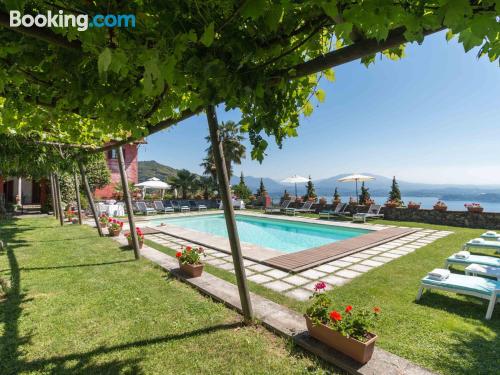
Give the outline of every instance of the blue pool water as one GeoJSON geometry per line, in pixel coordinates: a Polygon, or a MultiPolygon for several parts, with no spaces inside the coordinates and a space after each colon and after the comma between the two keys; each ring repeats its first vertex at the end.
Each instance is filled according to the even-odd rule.
{"type": "MultiPolygon", "coordinates": [[[[246,215],[236,215],[237,224],[240,240],[249,243],[268,248],[290,253],[339,241],[359,236],[370,232],[369,230],[317,224],[296,222],[269,218],[254,217],[246,215]]],[[[176,218],[155,219],[151,220],[151,225],[158,225],[164,223],[214,235],[227,237],[227,232],[225,220],[222,214],[191,216],[176,218]]]]}

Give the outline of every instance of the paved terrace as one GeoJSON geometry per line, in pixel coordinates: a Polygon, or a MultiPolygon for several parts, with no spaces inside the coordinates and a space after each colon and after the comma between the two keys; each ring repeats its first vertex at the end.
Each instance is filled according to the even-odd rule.
{"type": "MultiPolygon", "coordinates": [[[[381,233],[388,229],[393,233],[399,233],[402,237],[390,239],[382,244],[375,243],[365,248],[356,250],[354,254],[339,254],[335,260],[326,260],[322,263],[304,271],[292,272],[285,271],[276,266],[266,264],[268,258],[260,260],[252,259],[244,252],[244,264],[246,274],[249,280],[292,298],[300,300],[307,300],[312,295],[315,284],[319,281],[324,281],[330,287],[343,285],[374,268],[382,266],[386,263],[417,250],[417,249],[452,233],[448,231],[424,230],[417,228],[412,228],[377,225],[364,225],[348,223],[327,223],[327,225],[335,225],[371,229],[381,233]]],[[[186,232],[181,231],[184,236],[178,235],[175,229],[183,229],[177,227],[173,228],[156,226],[145,229],[146,238],[175,250],[179,250],[184,246],[197,246],[201,244],[205,247],[207,256],[205,262],[222,269],[234,273],[234,268],[227,238],[224,246],[219,243],[214,248],[206,244],[204,235],[199,232],[191,231],[195,233],[194,241],[186,238],[186,232]]],[[[318,223],[317,219],[297,218],[289,218],[288,220],[318,223]]],[[[145,228],[139,221],[138,226],[145,228]]]]}

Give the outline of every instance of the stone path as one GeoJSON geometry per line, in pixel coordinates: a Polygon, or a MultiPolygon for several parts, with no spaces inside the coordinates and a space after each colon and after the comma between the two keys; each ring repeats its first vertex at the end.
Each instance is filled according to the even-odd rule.
{"type": "MultiPolygon", "coordinates": [[[[304,318],[298,313],[258,295],[250,293],[255,316],[266,327],[282,336],[293,339],[296,344],[351,374],[370,375],[382,374],[387,375],[433,375],[433,373],[404,359],[377,347],[376,346],[371,360],[366,365],[360,365],[344,355],[328,347],[310,336],[306,329],[304,318]]],[[[159,265],[176,277],[196,288],[205,294],[241,312],[241,306],[237,286],[207,273],[203,273],[201,277],[195,278],[186,278],[180,271],[176,259],[145,245],[141,251],[142,256],[159,265]]],[[[116,238],[116,240],[124,243],[124,238],[116,238]]]]}
{"type": "MultiPolygon", "coordinates": [[[[452,233],[448,231],[440,231],[425,229],[395,240],[313,268],[305,271],[293,274],[247,259],[244,260],[246,274],[249,280],[292,298],[303,301],[309,299],[313,292],[314,286],[318,281],[323,281],[330,287],[343,285],[366,272],[407,254],[411,253],[420,248],[452,233]]],[[[231,255],[214,249],[206,248],[205,251],[207,255],[205,262],[214,266],[234,273],[231,255]]],[[[147,235],[148,239],[175,250],[179,250],[184,246],[198,247],[194,243],[165,234],[153,234],[147,235]]]]}

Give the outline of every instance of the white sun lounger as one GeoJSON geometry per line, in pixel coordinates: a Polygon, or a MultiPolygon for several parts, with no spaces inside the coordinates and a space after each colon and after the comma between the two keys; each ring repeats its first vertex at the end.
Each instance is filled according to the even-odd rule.
{"type": "Polygon", "coordinates": [[[495,267],[500,267],[500,258],[492,256],[476,255],[470,254],[467,258],[462,258],[455,256],[458,254],[453,254],[452,256],[448,257],[445,263],[446,268],[453,264],[457,264],[466,266],[472,264],[476,264],[495,267]]]}
{"type": "Polygon", "coordinates": [[[500,267],[487,266],[483,265],[475,264],[471,264],[465,268],[465,274],[467,275],[478,276],[486,276],[493,277],[500,281],[500,267]]]}
{"type": "Polygon", "coordinates": [[[418,292],[416,300],[419,301],[425,289],[429,290],[432,289],[442,290],[459,294],[469,295],[488,300],[489,302],[485,318],[488,320],[491,318],[494,308],[500,294],[500,281],[497,281],[481,277],[455,274],[450,274],[449,277],[443,280],[437,280],[433,279],[428,276],[424,277],[421,281],[421,285],[418,292]]]}
{"type": "Polygon", "coordinates": [[[480,237],[486,240],[500,240],[500,233],[498,233],[494,231],[488,231],[484,233],[480,236],[480,237]]]}
{"type": "Polygon", "coordinates": [[[372,218],[376,218],[383,217],[384,215],[380,213],[382,206],[380,205],[372,204],[369,208],[367,213],[357,213],[353,215],[353,222],[359,221],[366,222],[367,219],[372,218]]]}
{"type": "Polygon", "coordinates": [[[496,240],[489,241],[482,238],[477,238],[469,241],[463,246],[464,250],[467,250],[473,248],[481,248],[492,249],[496,250],[497,253],[500,253],[500,241],[496,240]]]}

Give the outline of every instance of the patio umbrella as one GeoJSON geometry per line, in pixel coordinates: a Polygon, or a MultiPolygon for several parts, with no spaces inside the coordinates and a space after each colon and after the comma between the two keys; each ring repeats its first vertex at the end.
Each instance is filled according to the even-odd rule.
{"type": "Polygon", "coordinates": [[[356,186],[356,202],[358,202],[358,181],[362,181],[360,182],[374,180],[375,178],[371,176],[364,175],[358,174],[354,174],[338,179],[339,182],[355,182],[356,186]]]}
{"type": "Polygon", "coordinates": [[[136,184],[133,186],[138,187],[142,187],[144,196],[147,188],[153,189],[157,189],[162,190],[162,198],[165,190],[170,188],[170,185],[166,183],[155,177],[153,177],[141,183],[136,184]]]}
{"type": "Polygon", "coordinates": [[[294,175],[292,176],[287,178],[281,181],[283,183],[288,183],[295,184],[295,195],[297,198],[297,183],[301,183],[308,182],[309,180],[309,179],[298,175],[294,175]]]}

